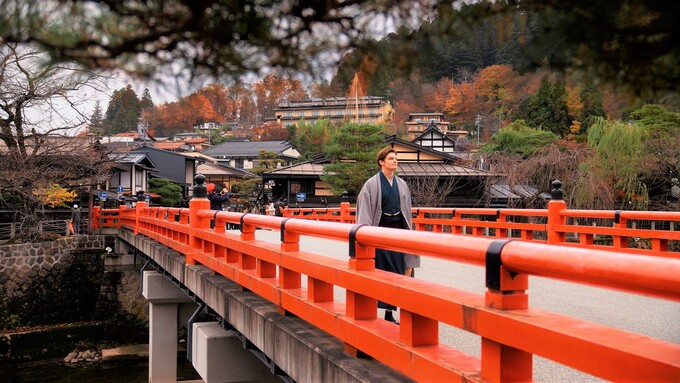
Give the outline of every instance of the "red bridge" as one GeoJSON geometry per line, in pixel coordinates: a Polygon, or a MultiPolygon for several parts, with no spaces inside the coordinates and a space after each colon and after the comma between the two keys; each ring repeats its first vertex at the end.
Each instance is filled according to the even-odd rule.
{"type": "Polygon", "coordinates": [[[546,210],[524,209],[462,209],[414,208],[414,230],[409,231],[354,225],[354,210],[347,202],[337,209],[288,209],[283,217],[211,211],[207,198],[201,198],[200,183],[188,208],[149,207],[142,201],[133,208],[96,210],[94,220],[102,227],[115,227],[146,236],[184,254],[188,265],[201,264],[277,305],[281,314],[292,313],[344,342],[346,354],[366,354],[416,381],[532,382],[532,356],[537,355],[606,380],[619,381],[680,381],[680,348],[678,344],[529,307],[529,276],[540,276],[649,296],[675,302],[680,301],[680,212],[600,211],[570,210],[563,201],[554,197],[546,210]],[[374,269],[374,248],[383,248],[484,267],[486,292],[480,295],[416,278],[410,278],[374,269]],[[481,359],[440,343],[440,324],[450,325],[480,336],[481,359]],[[348,244],[350,258],[344,261],[300,250],[300,236],[338,239],[348,244]],[[376,302],[380,300],[400,307],[400,326],[378,318],[376,302]],[[281,232],[279,245],[257,240],[254,233],[261,229],[281,232]],[[345,291],[344,302],[333,297],[336,286],[345,291]],[[226,231],[226,224],[240,226],[240,234],[226,231]]]}

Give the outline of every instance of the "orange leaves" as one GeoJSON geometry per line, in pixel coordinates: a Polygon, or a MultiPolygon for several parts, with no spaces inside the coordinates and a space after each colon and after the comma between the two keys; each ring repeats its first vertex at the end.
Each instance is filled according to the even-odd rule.
{"type": "Polygon", "coordinates": [[[449,95],[445,105],[445,111],[458,118],[464,119],[468,119],[475,115],[480,106],[476,103],[477,99],[476,98],[477,90],[474,83],[463,83],[459,84],[454,84],[449,91],[449,95]]]}
{"type": "Polygon", "coordinates": [[[213,121],[217,121],[221,119],[215,112],[209,100],[204,96],[200,94],[193,94],[187,98],[187,102],[190,113],[190,119],[194,119],[194,124],[205,122],[213,121]]]}
{"type": "Polygon", "coordinates": [[[452,84],[445,102],[445,111],[450,114],[454,123],[472,123],[477,115],[488,116],[497,116],[500,118],[493,118],[494,121],[506,121],[516,109],[520,101],[520,95],[526,92],[528,82],[526,76],[521,76],[508,65],[492,65],[481,70],[468,82],[452,84]]]}
{"type": "Polygon", "coordinates": [[[511,83],[518,75],[509,65],[493,65],[483,69],[477,74],[475,83],[477,90],[477,96],[488,102],[505,102],[512,101],[515,97],[514,93],[510,86],[511,83]]]}

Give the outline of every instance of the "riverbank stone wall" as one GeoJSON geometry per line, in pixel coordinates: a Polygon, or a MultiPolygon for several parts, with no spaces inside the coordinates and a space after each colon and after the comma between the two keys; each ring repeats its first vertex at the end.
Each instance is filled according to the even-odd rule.
{"type": "Polygon", "coordinates": [[[100,294],[100,287],[104,282],[104,264],[102,256],[106,247],[112,245],[115,238],[102,235],[83,235],[36,243],[15,244],[0,246],[0,329],[19,326],[35,326],[95,319],[95,311],[100,294]]]}

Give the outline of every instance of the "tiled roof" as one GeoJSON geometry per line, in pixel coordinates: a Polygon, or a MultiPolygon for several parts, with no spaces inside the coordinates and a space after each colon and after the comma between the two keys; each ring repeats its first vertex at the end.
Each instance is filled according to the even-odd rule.
{"type": "Polygon", "coordinates": [[[198,138],[193,138],[185,140],[182,142],[189,143],[207,143],[208,141],[208,139],[207,138],[197,137],[198,138]]]}
{"type": "Polygon", "coordinates": [[[206,163],[197,165],[197,173],[199,173],[208,176],[227,176],[244,178],[247,177],[258,177],[255,174],[239,169],[229,166],[222,165],[218,164],[206,163]]]}
{"type": "Polygon", "coordinates": [[[186,141],[165,141],[161,142],[156,142],[151,145],[153,146],[160,149],[169,150],[175,150],[187,144],[186,141]]]}
{"type": "Polygon", "coordinates": [[[148,166],[155,167],[155,165],[148,157],[146,153],[126,152],[128,153],[113,153],[109,154],[109,158],[117,163],[124,164],[139,164],[143,162],[148,166]]]}
{"type": "MultiPolygon", "coordinates": [[[[398,174],[405,177],[424,176],[462,176],[485,177],[492,176],[496,174],[464,166],[449,164],[437,163],[398,162],[398,174]]],[[[307,162],[265,172],[265,175],[287,175],[310,176],[319,176],[323,174],[324,164],[318,163],[307,162]]]]}
{"type": "Polygon", "coordinates": [[[541,193],[537,188],[531,186],[525,185],[515,185],[511,188],[508,184],[497,184],[490,187],[490,194],[491,198],[504,199],[517,199],[540,196],[542,198],[546,199],[550,199],[550,194],[545,192],[541,193]]]}
{"type": "Polygon", "coordinates": [[[469,167],[457,165],[440,163],[407,162],[406,162],[398,162],[398,174],[405,177],[422,176],[461,176],[484,177],[493,176],[494,174],[489,172],[469,167]]]}
{"type": "Polygon", "coordinates": [[[265,174],[288,175],[303,175],[308,176],[321,175],[323,174],[324,164],[319,163],[307,162],[289,166],[273,170],[265,173],[265,174]]]}
{"type": "Polygon", "coordinates": [[[225,156],[229,158],[242,157],[258,157],[258,152],[261,150],[265,150],[280,154],[293,147],[292,144],[287,141],[228,141],[203,151],[205,154],[216,157],[225,156]]]}

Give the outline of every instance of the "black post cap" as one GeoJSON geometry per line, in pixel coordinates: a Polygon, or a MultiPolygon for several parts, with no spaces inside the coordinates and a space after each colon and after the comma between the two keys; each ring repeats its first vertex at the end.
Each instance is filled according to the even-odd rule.
{"type": "Polygon", "coordinates": [[[199,173],[194,178],[195,184],[193,188],[193,197],[198,198],[206,198],[207,196],[207,189],[205,185],[204,184],[206,178],[204,175],[199,173]]]}
{"type": "Polygon", "coordinates": [[[349,200],[349,196],[348,198],[349,193],[347,191],[343,191],[342,196],[342,202],[348,202],[349,200]]]}
{"type": "Polygon", "coordinates": [[[145,201],[145,195],[144,197],[145,191],[143,190],[138,190],[136,193],[136,197],[137,201],[145,201]]]}
{"type": "Polygon", "coordinates": [[[558,180],[554,180],[552,183],[553,188],[551,191],[551,200],[563,200],[563,191],[561,190],[562,184],[562,182],[558,180]]]}

